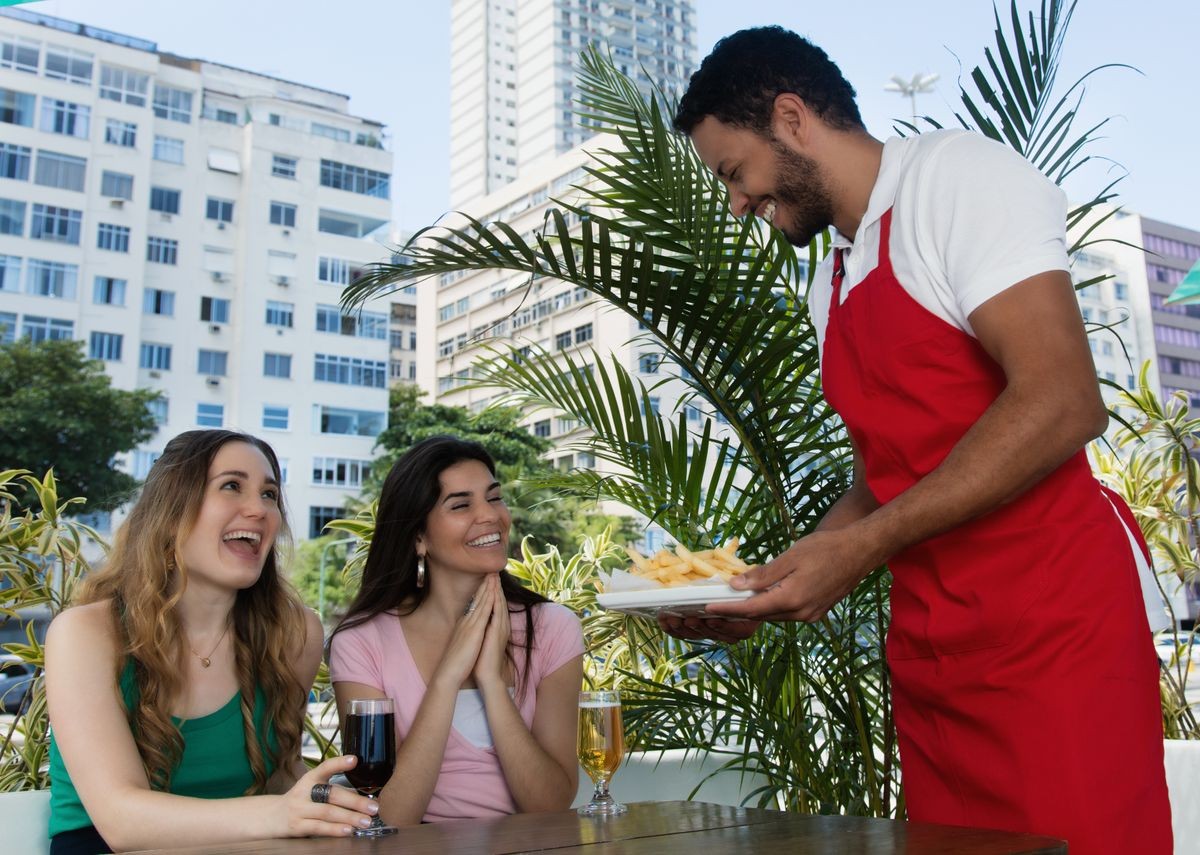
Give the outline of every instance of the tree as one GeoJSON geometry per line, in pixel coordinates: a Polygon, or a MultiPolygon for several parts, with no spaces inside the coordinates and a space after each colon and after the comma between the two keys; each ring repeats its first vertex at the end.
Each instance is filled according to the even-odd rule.
{"type": "Polygon", "coordinates": [[[0,347],[0,433],[0,462],[6,467],[21,467],[41,474],[52,468],[63,495],[87,497],[87,504],[76,511],[110,510],[127,501],[139,482],[114,466],[116,457],[152,437],[156,424],[147,404],[160,398],[160,393],[146,389],[127,391],[113,388],[100,362],[85,358],[81,341],[47,341],[36,343],[23,339],[0,347]]]}
{"type": "Polygon", "coordinates": [[[474,415],[465,408],[423,402],[424,393],[412,385],[393,386],[389,401],[389,427],[378,436],[377,446],[381,451],[364,486],[363,499],[369,501],[377,497],[383,481],[396,459],[415,443],[430,436],[451,435],[482,444],[495,460],[517,537],[512,545],[515,555],[519,539],[529,536],[540,549],[551,545],[565,551],[573,550],[581,537],[611,527],[618,542],[633,542],[640,534],[632,518],[601,513],[592,499],[562,495],[543,483],[556,474],[544,456],[553,443],[530,432],[521,422],[525,415],[516,407],[490,407],[474,415]]]}

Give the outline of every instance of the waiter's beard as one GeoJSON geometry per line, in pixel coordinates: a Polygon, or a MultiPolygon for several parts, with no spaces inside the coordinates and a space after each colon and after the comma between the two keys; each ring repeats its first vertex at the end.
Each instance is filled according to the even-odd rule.
{"type": "Polygon", "coordinates": [[[798,247],[807,246],[815,236],[830,226],[833,219],[833,206],[826,184],[815,161],[788,148],[777,139],[771,138],[771,146],[776,155],[777,178],[774,196],[778,207],[786,210],[786,222],[777,226],[791,244],[798,247]]]}

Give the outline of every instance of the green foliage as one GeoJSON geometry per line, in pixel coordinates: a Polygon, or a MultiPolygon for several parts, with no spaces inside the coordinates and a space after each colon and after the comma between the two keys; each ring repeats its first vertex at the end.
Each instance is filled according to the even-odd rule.
{"type": "Polygon", "coordinates": [[[354,591],[348,587],[348,581],[342,571],[354,542],[350,538],[332,535],[325,536],[301,542],[296,549],[291,572],[291,579],[305,603],[316,611],[325,625],[340,614],[353,598],[354,591]]]}
{"type": "MultiPolygon", "coordinates": [[[[47,341],[36,343],[23,338],[0,347],[0,430],[0,462],[42,472],[52,469],[64,495],[88,497],[87,510],[112,510],[130,497],[138,483],[132,476],[115,468],[114,458],[153,436],[155,421],[146,406],[161,394],[147,389],[128,391],[114,389],[100,362],[85,358],[81,341],[47,341]]],[[[71,513],[82,513],[83,503],[71,506],[71,513]]],[[[19,494],[18,505],[26,499],[19,494]]]]}
{"type": "MultiPolygon", "coordinates": [[[[1200,534],[1200,419],[1190,413],[1186,396],[1176,392],[1167,403],[1160,400],[1148,383],[1149,362],[1142,366],[1137,389],[1120,392],[1118,405],[1134,411],[1128,426],[1117,433],[1112,451],[1097,443],[1091,448],[1096,470],[1103,482],[1123,496],[1132,510],[1151,550],[1162,590],[1164,580],[1171,588],[1200,581],[1197,553],[1200,534]]],[[[1190,675],[1200,662],[1194,660],[1192,643],[1196,633],[1178,630],[1180,616],[1172,614],[1175,627],[1171,632],[1177,650],[1174,658],[1162,667],[1161,684],[1165,733],[1168,738],[1200,739],[1200,717],[1185,699],[1190,675]]]]}

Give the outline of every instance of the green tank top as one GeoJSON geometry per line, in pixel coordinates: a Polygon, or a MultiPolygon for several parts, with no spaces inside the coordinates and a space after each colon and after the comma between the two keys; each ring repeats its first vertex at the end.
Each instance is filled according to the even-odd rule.
{"type": "MultiPolygon", "coordinates": [[[[172,721],[179,729],[184,745],[182,756],[171,777],[170,792],[180,795],[203,798],[230,798],[244,795],[255,780],[246,751],[240,706],[240,696],[235,694],[225,705],[213,713],[194,719],[182,720],[172,716],[172,721]]],[[[49,745],[51,796],[49,835],[94,825],[78,797],[51,731],[49,745]]],[[[273,771],[266,745],[277,745],[273,726],[264,727],[265,697],[259,687],[256,691],[253,715],[255,729],[267,760],[268,777],[273,771]]],[[[133,665],[130,661],[123,670],[120,679],[120,687],[127,707],[132,708],[138,697],[133,665]]]]}

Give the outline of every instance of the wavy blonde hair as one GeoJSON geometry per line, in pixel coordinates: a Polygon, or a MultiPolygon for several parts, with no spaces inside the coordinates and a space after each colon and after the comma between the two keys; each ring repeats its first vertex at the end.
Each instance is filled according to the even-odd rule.
{"type": "MultiPolygon", "coordinates": [[[[183,740],[169,713],[173,702],[181,697],[188,649],[177,606],[187,586],[188,573],[179,552],[198,516],[204,499],[210,464],[222,446],[230,442],[244,442],[264,453],[277,481],[282,482],[278,459],[268,444],[248,434],[223,430],[187,431],[171,440],[151,470],[130,513],[118,531],[105,567],[88,575],[76,602],[109,601],[121,649],[116,668],[117,680],[131,661],[139,696],[126,715],[149,781],[155,789],[170,790],[171,774],[182,756],[183,740]]],[[[265,792],[269,763],[276,767],[299,752],[308,687],[302,686],[292,669],[297,650],[304,644],[306,629],[303,606],[293,587],[280,575],[280,553],[291,541],[280,493],[281,527],[256,584],[238,592],[232,615],[232,637],[246,749],[255,781],[246,794],[265,792]],[[253,715],[257,686],[265,697],[264,722],[274,725],[275,745],[260,746],[253,715]]]]}

